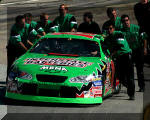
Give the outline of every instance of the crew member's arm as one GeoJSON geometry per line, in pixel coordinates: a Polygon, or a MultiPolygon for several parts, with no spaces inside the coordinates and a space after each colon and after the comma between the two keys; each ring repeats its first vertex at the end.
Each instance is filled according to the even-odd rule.
{"type": "Polygon", "coordinates": [[[144,40],[144,55],[147,55],[147,40],[144,40]]]}
{"type": "Polygon", "coordinates": [[[21,42],[17,43],[26,51],[28,50],[26,46],[21,42]]]}
{"type": "Polygon", "coordinates": [[[43,28],[38,24],[37,25],[35,29],[37,32],[37,37],[40,38],[42,36],[46,35],[46,34],[43,28]]]}
{"type": "Polygon", "coordinates": [[[27,48],[22,42],[20,34],[16,33],[18,32],[13,31],[11,32],[11,36],[12,42],[13,40],[15,44],[16,42],[16,46],[18,43],[18,46],[22,47],[25,51],[29,50],[27,48]]]}
{"type": "Polygon", "coordinates": [[[32,46],[33,46],[33,43],[29,40],[27,40],[27,43],[32,46]]]}

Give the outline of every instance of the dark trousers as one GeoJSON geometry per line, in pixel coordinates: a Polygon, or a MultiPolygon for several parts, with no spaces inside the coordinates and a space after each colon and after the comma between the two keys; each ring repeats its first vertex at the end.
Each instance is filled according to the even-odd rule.
{"type": "Polygon", "coordinates": [[[126,53],[128,54],[120,55],[120,56],[116,58],[116,66],[117,74],[121,83],[126,81],[127,83],[127,92],[129,96],[134,96],[135,90],[134,75],[134,71],[132,61],[131,55],[130,53],[126,53]]]}
{"type": "Polygon", "coordinates": [[[5,48],[7,48],[7,76],[10,70],[11,66],[16,59],[25,53],[26,52],[18,47],[16,47],[12,45],[9,45],[5,48]]]}
{"type": "Polygon", "coordinates": [[[143,49],[141,48],[137,48],[139,49],[133,50],[132,55],[133,63],[135,63],[135,66],[137,71],[138,85],[142,90],[145,86],[144,77],[143,67],[144,65],[144,56],[143,49]]]}

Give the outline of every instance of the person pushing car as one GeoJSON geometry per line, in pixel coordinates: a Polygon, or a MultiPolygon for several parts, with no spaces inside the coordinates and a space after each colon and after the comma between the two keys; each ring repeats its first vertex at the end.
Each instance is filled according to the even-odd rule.
{"type": "Polygon", "coordinates": [[[131,54],[132,51],[129,46],[127,41],[126,41],[125,37],[122,32],[118,31],[115,31],[115,27],[114,23],[110,21],[107,25],[108,32],[108,36],[105,38],[104,43],[110,51],[111,55],[116,59],[116,67],[117,77],[119,78],[120,82],[124,82],[126,79],[127,83],[127,93],[129,97],[129,100],[134,100],[135,98],[134,93],[135,95],[135,90],[134,75],[133,67],[132,63],[131,54]]]}

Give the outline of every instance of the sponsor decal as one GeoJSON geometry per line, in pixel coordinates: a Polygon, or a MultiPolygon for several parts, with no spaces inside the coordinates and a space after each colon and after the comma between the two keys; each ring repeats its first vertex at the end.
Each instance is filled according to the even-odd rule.
{"type": "Polygon", "coordinates": [[[92,65],[92,63],[88,62],[82,61],[71,59],[57,58],[27,58],[26,60],[25,58],[25,63],[23,64],[31,64],[46,65],[52,65],[67,66],[78,67],[82,68],[92,65]]]}
{"type": "Polygon", "coordinates": [[[93,78],[89,81],[98,81],[103,79],[100,77],[95,77],[97,78],[93,78]]]}
{"type": "MultiPolygon", "coordinates": [[[[106,79],[104,85],[105,83],[105,93],[104,94],[106,95],[108,91],[112,88],[113,84],[113,78],[111,77],[114,77],[111,72],[111,68],[110,70],[111,66],[111,63],[107,60],[109,59],[106,59],[107,63],[106,70],[106,79]]],[[[113,70],[114,70],[114,69],[113,68],[113,70]]]]}
{"type": "Polygon", "coordinates": [[[112,77],[111,80],[113,84],[115,72],[115,66],[113,61],[111,59],[111,63],[112,73],[112,77]]]}
{"type": "Polygon", "coordinates": [[[51,66],[44,66],[40,68],[40,70],[44,70],[46,72],[67,72],[67,69],[63,67],[59,67],[51,66]]]}
{"type": "Polygon", "coordinates": [[[93,83],[93,86],[102,86],[102,80],[98,80],[91,83],[93,83]]]}
{"type": "Polygon", "coordinates": [[[93,93],[94,93],[94,97],[101,97],[102,95],[102,86],[98,86],[96,87],[92,87],[93,93]]]}
{"type": "Polygon", "coordinates": [[[110,72],[110,63],[108,61],[106,71],[108,75],[110,72]]]}
{"type": "Polygon", "coordinates": [[[102,86],[95,86],[97,87],[93,86],[92,86],[89,91],[84,91],[84,98],[89,98],[102,97],[102,86]]]}
{"type": "Polygon", "coordinates": [[[90,81],[95,81],[102,80],[102,74],[100,70],[98,69],[97,68],[97,73],[98,75],[95,74],[95,72],[93,72],[93,79],[92,77],[90,81]]]}
{"type": "Polygon", "coordinates": [[[110,80],[109,78],[106,78],[105,85],[105,96],[107,92],[111,89],[111,85],[110,80]]]}

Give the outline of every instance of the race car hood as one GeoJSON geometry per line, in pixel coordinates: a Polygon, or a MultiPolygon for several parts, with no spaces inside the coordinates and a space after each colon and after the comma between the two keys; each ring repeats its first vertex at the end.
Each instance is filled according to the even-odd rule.
{"type": "Polygon", "coordinates": [[[21,72],[22,71],[29,73],[33,75],[41,74],[56,75],[64,76],[68,76],[72,77],[82,75],[88,75],[93,73],[97,74],[97,72],[101,72],[104,65],[107,61],[106,57],[103,61],[100,57],[80,57],[62,56],[56,56],[43,54],[27,53],[18,59],[15,63],[15,64],[21,72]]]}

